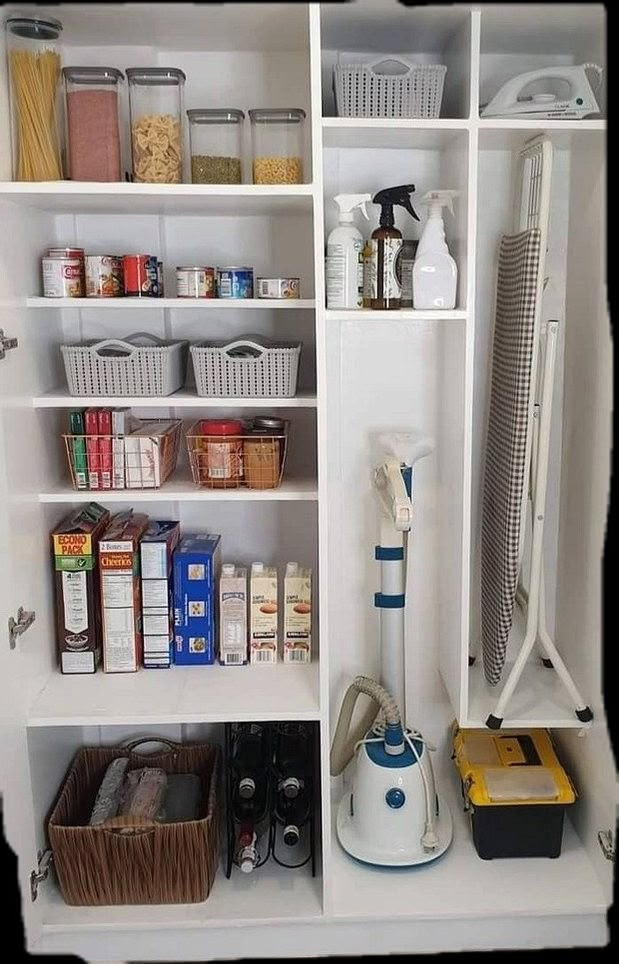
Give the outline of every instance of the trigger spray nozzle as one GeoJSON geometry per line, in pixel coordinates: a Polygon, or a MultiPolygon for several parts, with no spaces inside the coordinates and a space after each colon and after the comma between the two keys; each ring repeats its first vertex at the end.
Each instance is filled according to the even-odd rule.
{"type": "Polygon", "coordinates": [[[454,215],[453,198],[459,196],[461,192],[457,190],[434,190],[426,193],[421,199],[420,203],[424,205],[428,208],[428,217],[441,217],[441,211],[444,206],[454,215]]]}
{"type": "Polygon", "coordinates": [[[340,222],[353,222],[353,212],[356,208],[360,209],[366,219],[369,219],[366,207],[367,203],[372,201],[372,194],[342,194],[334,196],[333,200],[339,206],[339,218],[340,222]]]}
{"type": "Polygon", "coordinates": [[[393,210],[394,206],[403,206],[414,219],[420,220],[413,208],[410,200],[410,196],[415,190],[414,184],[407,184],[385,189],[378,192],[373,198],[373,203],[377,204],[381,206],[380,227],[394,227],[394,214],[393,210]]]}

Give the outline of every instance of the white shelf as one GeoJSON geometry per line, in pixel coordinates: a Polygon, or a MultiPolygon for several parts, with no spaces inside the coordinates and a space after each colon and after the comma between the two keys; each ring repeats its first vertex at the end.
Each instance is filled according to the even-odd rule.
{"type": "Polygon", "coordinates": [[[285,479],[279,488],[260,490],[247,488],[231,489],[212,489],[204,487],[197,488],[190,479],[171,479],[158,489],[88,490],[80,491],[70,488],[66,482],[59,483],[45,492],[39,493],[39,501],[43,503],[61,503],[65,504],[85,502],[96,500],[106,503],[112,502],[135,503],[149,502],[230,501],[316,501],[318,497],[317,482],[313,479],[285,479]]]}
{"type": "Polygon", "coordinates": [[[93,406],[106,407],[173,408],[203,409],[208,408],[312,408],[316,407],[317,401],[315,394],[302,392],[293,397],[287,398],[210,397],[198,396],[194,391],[182,390],[168,396],[145,397],[135,396],[71,396],[64,390],[56,390],[34,398],[32,402],[34,408],[64,408],[68,409],[93,406]]]}
{"type": "Polygon", "coordinates": [[[163,298],[120,297],[116,298],[62,298],[28,297],[25,306],[33,308],[60,308],[105,310],[124,309],[172,309],[177,310],[198,309],[283,309],[310,310],[315,308],[315,299],[275,299],[163,298]]]}
{"type": "Polygon", "coordinates": [[[604,119],[562,119],[558,120],[538,118],[514,117],[510,118],[479,118],[476,123],[480,130],[511,130],[534,131],[570,131],[593,132],[606,132],[608,122],[604,119]]]}
{"type": "Polygon", "coordinates": [[[134,726],[164,724],[264,720],[315,720],[319,718],[319,663],[314,662],[307,665],[297,666],[280,663],[269,666],[222,667],[218,664],[194,667],[173,666],[168,670],[141,670],[136,673],[114,674],[64,675],[54,671],[30,708],[27,725],[34,727],[104,725],[121,725],[134,726]]]}
{"type": "Polygon", "coordinates": [[[434,149],[443,147],[455,136],[468,130],[469,122],[463,119],[423,119],[324,117],[322,121],[323,133],[323,143],[325,147],[354,148],[405,148],[434,149]]]}
{"type": "Polygon", "coordinates": [[[0,198],[24,205],[56,213],[154,214],[216,216],[224,215],[238,217],[305,211],[311,212],[313,189],[312,184],[286,185],[221,185],[110,183],[59,181],[55,182],[0,182],[0,198]]]}
{"type": "Polygon", "coordinates": [[[325,314],[327,322],[346,321],[354,320],[361,321],[423,321],[428,320],[463,321],[467,320],[467,311],[463,309],[445,310],[422,310],[404,309],[383,311],[367,309],[359,309],[355,310],[327,310],[325,314]]]}

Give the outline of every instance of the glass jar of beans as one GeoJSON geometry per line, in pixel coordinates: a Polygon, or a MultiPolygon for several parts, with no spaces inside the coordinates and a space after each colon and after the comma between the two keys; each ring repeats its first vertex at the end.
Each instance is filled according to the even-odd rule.
{"type": "Polygon", "coordinates": [[[210,183],[216,184],[241,183],[241,167],[242,135],[244,115],[243,110],[233,109],[189,109],[187,113],[189,124],[191,159],[191,176],[193,184],[210,183]]]}
{"type": "Polygon", "coordinates": [[[303,151],[305,111],[299,108],[257,109],[249,111],[252,133],[253,169],[253,183],[258,184],[294,184],[303,182],[303,151]]]}

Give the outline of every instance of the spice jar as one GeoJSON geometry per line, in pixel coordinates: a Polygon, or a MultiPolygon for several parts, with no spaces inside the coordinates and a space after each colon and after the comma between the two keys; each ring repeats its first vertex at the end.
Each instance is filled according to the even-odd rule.
{"type": "Polygon", "coordinates": [[[262,109],[249,111],[252,133],[253,167],[253,183],[258,184],[270,184],[303,183],[303,136],[305,111],[298,108],[292,109],[262,109]]]}
{"type": "Polygon", "coordinates": [[[200,421],[197,432],[204,438],[198,442],[198,473],[200,483],[216,488],[238,488],[243,477],[243,442],[242,437],[244,429],[241,421],[233,419],[208,419],[200,421]]]}
{"type": "Polygon", "coordinates": [[[68,162],[68,176],[75,181],[115,182],[121,180],[121,160],[119,118],[119,85],[124,79],[123,73],[115,68],[97,67],[66,67],[62,70],[65,88],[68,162]]]}
{"type": "Polygon", "coordinates": [[[18,181],[48,181],[59,180],[63,177],[61,156],[58,106],[61,65],[59,37],[62,31],[62,23],[49,17],[16,17],[6,20],[13,154],[13,178],[18,181]]]}
{"type": "Polygon", "coordinates": [[[133,177],[134,182],[155,183],[182,183],[182,97],[185,75],[182,70],[175,68],[128,68],[126,72],[129,88],[133,177]]]}
{"type": "Polygon", "coordinates": [[[241,143],[244,115],[243,111],[235,109],[193,109],[187,111],[189,126],[191,158],[191,179],[193,184],[206,183],[241,183],[241,143]]]}
{"type": "Polygon", "coordinates": [[[275,488],[279,486],[284,453],[285,435],[285,421],[276,417],[264,416],[254,418],[251,428],[244,440],[244,452],[243,452],[245,480],[247,487],[255,489],[264,489],[275,488]]]}

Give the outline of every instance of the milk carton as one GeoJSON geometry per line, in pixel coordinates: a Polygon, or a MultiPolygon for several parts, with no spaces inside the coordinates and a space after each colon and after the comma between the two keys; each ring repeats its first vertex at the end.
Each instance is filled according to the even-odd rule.
{"type": "Polygon", "coordinates": [[[269,567],[260,562],[254,562],[251,567],[250,590],[250,663],[277,663],[278,627],[278,598],[277,571],[275,567],[269,567]]]}
{"type": "Polygon", "coordinates": [[[286,567],[284,583],[284,620],[283,659],[284,663],[309,663],[311,658],[311,569],[302,567],[297,562],[289,562],[286,567]]]}
{"type": "Polygon", "coordinates": [[[222,566],[219,584],[219,622],[220,632],[219,661],[221,665],[242,665],[247,663],[248,636],[247,631],[247,569],[227,563],[222,566]]]}

